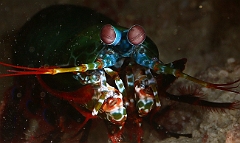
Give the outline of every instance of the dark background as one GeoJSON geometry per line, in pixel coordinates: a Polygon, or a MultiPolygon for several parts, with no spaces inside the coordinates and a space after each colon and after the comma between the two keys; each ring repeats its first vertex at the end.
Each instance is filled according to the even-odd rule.
{"type": "MultiPolygon", "coordinates": [[[[236,0],[152,0],[145,1],[141,0],[63,0],[0,0],[0,36],[1,34],[0,45],[1,51],[0,60],[11,64],[11,41],[13,36],[22,25],[33,15],[40,10],[50,5],[57,4],[68,4],[83,5],[96,10],[108,16],[116,21],[121,25],[126,27],[130,27],[134,24],[139,24],[143,26],[147,34],[158,46],[161,60],[167,63],[184,57],[188,59],[188,61],[185,72],[191,75],[198,75],[212,67],[217,67],[224,68],[234,61],[235,68],[239,67],[240,57],[239,59],[240,51],[240,1],[236,0]]],[[[7,87],[11,85],[11,78],[8,77],[0,79],[0,91],[2,95],[7,87]]],[[[225,130],[222,136],[224,136],[217,141],[225,142],[224,137],[228,129],[225,130]]],[[[235,74],[233,78],[240,77],[240,69],[235,74]]],[[[6,68],[0,67],[0,72],[5,72],[6,68]]],[[[204,136],[200,135],[200,142],[204,136]]],[[[198,131],[203,135],[202,131],[198,131]]]]}

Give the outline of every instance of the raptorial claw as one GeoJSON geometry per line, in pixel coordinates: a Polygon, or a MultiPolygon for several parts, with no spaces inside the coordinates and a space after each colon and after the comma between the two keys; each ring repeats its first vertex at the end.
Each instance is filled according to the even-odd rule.
{"type": "Polygon", "coordinates": [[[163,65],[160,63],[156,63],[155,68],[156,71],[160,73],[167,74],[171,74],[175,76],[176,77],[180,77],[191,81],[201,85],[207,88],[219,89],[220,90],[232,92],[239,94],[240,94],[240,92],[239,91],[231,90],[238,87],[238,85],[236,86],[230,86],[239,82],[240,82],[240,79],[237,80],[229,83],[221,84],[215,84],[198,79],[187,74],[182,72],[181,70],[172,68],[172,67],[167,65],[163,65]],[[231,87],[228,87],[229,86],[231,87]]]}

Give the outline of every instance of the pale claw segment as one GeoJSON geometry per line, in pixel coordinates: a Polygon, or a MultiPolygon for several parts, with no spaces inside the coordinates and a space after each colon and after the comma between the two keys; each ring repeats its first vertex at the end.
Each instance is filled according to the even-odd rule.
{"type": "Polygon", "coordinates": [[[147,115],[151,110],[154,103],[154,96],[150,94],[148,94],[143,90],[145,90],[144,88],[137,85],[138,86],[135,86],[136,95],[137,95],[139,99],[138,98],[137,105],[140,118],[141,117],[147,115]]]}
{"type": "Polygon", "coordinates": [[[120,125],[124,124],[125,120],[126,120],[127,116],[126,108],[123,105],[123,98],[120,92],[118,92],[115,88],[111,87],[111,91],[112,90],[115,92],[114,96],[107,99],[106,100],[103,105],[102,108],[105,113],[106,113],[107,117],[108,120],[112,123],[118,124],[120,125]]]}
{"type": "Polygon", "coordinates": [[[134,83],[135,87],[134,86],[137,103],[137,105],[140,118],[141,117],[147,115],[153,108],[154,102],[156,106],[156,109],[160,109],[161,105],[158,95],[157,88],[157,82],[151,73],[150,69],[143,69],[136,66],[135,68],[134,75],[135,79],[134,83]]]}
{"type": "Polygon", "coordinates": [[[123,105],[123,97],[121,93],[118,90],[111,86],[107,84],[107,86],[108,90],[104,92],[98,101],[98,102],[95,106],[92,112],[92,115],[97,115],[99,110],[102,110],[106,115],[107,120],[115,124],[122,125],[124,124],[127,117],[126,109],[123,105]]]}
{"type": "Polygon", "coordinates": [[[159,108],[161,107],[161,105],[157,90],[157,82],[155,78],[153,76],[150,70],[151,69],[147,69],[145,72],[148,78],[148,82],[151,89],[152,89],[155,100],[156,107],[159,108]]]}
{"type": "Polygon", "coordinates": [[[123,124],[126,119],[127,116],[125,107],[123,105],[123,97],[121,93],[113,87],[108,84],[107,85],[106,78],[104,71],[101,70],[100,81],[99,83],[100,85],[96,92],[99,93],[100,93],[100,98],[98,95],[97,100],[97,102],[93,109],[92,114],[93,116],[97,115],[99,110],[101,109],[106,113],[107,117],[108,120],[114,123],[123,124]]]}
{"type": "Polygon", "coordinates": [[[118,89],[123,95],[124,97],[128,96],[126,94],[126,92],[123,82],[120,78],[117,72],[116,72],[109,68],[104,68],[105,72],[110,76],[113,78],[114,78],[115,82],[116,85],[118,89]]]}
{"type": "Polygon", "coordinates": [[[101,74],[99,80],[99,85],[101,86],[96,89],[97,90],[96,92],[97,94],[100,93],[100,95],[97,95],[97,99],[98,101],[94,107],[93,112],[92,110],[92,115],[94,116],[98,114],[99,109],[102,107],[103,103],[105,100],[106,99],[112,96],[113,96],[113,92],[109,90],[109,86],[106,81],[106,77],[104,71],[101,70],[100,72],[101,74]]]}

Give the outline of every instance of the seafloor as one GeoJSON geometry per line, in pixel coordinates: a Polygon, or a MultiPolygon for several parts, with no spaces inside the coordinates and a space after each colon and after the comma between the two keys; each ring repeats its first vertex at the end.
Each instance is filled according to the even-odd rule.
{"type": "MultiPolygon", "coordinates": [[[[110,17],[116,21],[122,26],[129,27],[134,24],[140,24],[145,28],[147,35],[158,45],[161,60],[167,63],[184,57],[189,59],[184,72],[207,81],[219,83],[232,81],[240,78],[240,15],[240,1],[234,0],[138,0],[39,0],[0,0],[0,35],[2,36],[0,42],[1,56],[0,60],[11,64],[11,45],[9,37],[15,34],[18,29],[32,16],[40,10],[50,5],[57,4],[68,4],[83,5],[96,10],[110,17]]],[[[148,127],[144,142],[155,142],[178,143],[183,142],[224,143],[222,142],[235,143],[240,142],[240,110],[227,110],[224,112],[213,112],[206,109],[198,108],[189,110],[190,106],[180,104],[175,107],[176,110],[171,112],[166,118],[164,124],[170,124],[168,128],[179,126],[183,126],[183,128],[178,128],[180,133],[192,133],[194,138],[188,138],[182,137],[178,139],[171,138],[160,141],[157,134],[148,127]]],[[[240,100],[240,95],[232,93],[213,90],[202,88],[202,91],[207,99],[218,102],[228,102],[236,100],[240,100]]],[[[1,94],[12,84],[11,78],[1,78],[0,90],[1,94]]],[[[97,139],[100,142],[108,142],[106,137],[100,138],[105,134],[98,135],[97,131],[93,130],[90,142],[95,142],[97,139]]],[[[173,89],[177,87],[180,83],[185,86],[193,83],[182,81],[177,82],[179,83],[172,85],[173,89]]],[[[7,70],[1,67],[0,71],[3,72],[7,70]]]]}

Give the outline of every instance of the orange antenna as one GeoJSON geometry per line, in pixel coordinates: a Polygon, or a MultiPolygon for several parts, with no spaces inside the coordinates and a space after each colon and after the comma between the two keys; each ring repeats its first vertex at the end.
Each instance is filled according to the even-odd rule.
{"type": "Polygon", "coordinates": [[[6,67],[9,67],[17,69],[22,69],[20,70],[6,70],[10,73],[4,74],[0,74],[0,77],[17,76],[22,75],[33,75],[48,74],[53,74],[54,68],[34,68],[22,66],[18,66],[14,65],[1,62],[0,61],[0,65],[2,65],[6,67]]]}

